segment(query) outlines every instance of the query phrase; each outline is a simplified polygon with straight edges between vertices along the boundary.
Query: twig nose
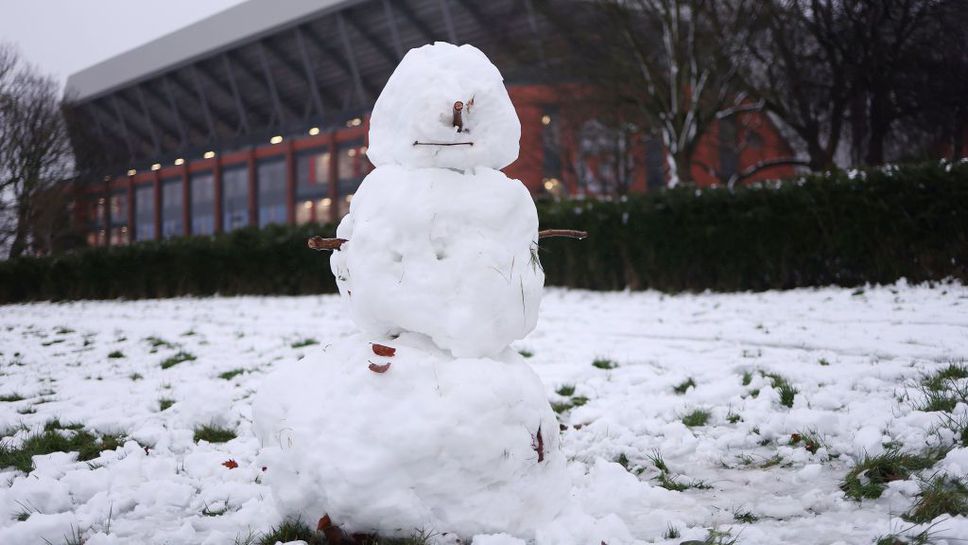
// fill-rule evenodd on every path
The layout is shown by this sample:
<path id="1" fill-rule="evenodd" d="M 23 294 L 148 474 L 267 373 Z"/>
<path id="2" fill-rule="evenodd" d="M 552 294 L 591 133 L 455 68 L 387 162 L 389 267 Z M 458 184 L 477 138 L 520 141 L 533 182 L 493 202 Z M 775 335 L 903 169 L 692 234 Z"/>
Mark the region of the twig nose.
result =
<path id="1" fill-rule="evenodd" d="M 453 126 L 457 127 L 457 132 L 462 132 L 463 128 L 462 111 L 464 107 L 464 103 L 461 101 L 456 101 L 453 106 Z"/>

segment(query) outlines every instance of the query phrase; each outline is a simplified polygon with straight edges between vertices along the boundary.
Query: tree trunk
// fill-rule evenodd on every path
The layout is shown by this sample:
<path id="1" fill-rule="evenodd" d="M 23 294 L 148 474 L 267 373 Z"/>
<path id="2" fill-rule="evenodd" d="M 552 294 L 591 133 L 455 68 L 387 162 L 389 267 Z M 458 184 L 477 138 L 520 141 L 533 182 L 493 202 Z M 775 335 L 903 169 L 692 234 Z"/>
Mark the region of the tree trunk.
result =
<path id="1" fill-rule="evenodd" d="M 28 218 L 29 216 L 26 212 L 26 208 L 20 207 L 18 210 L 18 219 L 16 227 L 14 239 L 11 244 L 8 256 L 11 259 L 19 257 L 24 254 L 27 248 L 27 244 L 29 224 Z"/>
<path id="2" fill-rule="evenodd" d="M 865 161 L 865 165 L 880 165 L 884 163 L 884 141 L 889 130 L 891 121 L 888 117 L 887 106 L 887 98 L 882 91 L 879 90 L 874 92 L 871 98 L 869 118 L 870 129 L 866 156 Z"/>

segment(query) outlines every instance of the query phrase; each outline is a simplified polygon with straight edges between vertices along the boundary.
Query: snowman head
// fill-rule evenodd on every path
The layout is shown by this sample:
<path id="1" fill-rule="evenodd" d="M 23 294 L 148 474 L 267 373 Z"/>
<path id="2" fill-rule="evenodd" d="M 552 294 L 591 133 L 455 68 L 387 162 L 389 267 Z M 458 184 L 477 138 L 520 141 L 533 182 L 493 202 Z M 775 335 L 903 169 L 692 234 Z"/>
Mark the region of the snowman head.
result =
<path id="1" fill-rule="evenodd" d="M 476 167 L 503 168 L 515 160 L 519 152 L 520 123 L 498 70 L 481 51 L 470 45 L 456 46 L 443 41 L 409 50 L 389 79 L 372 111 L 367 156 L 376 167 L 393 164 L 415 167 L 434 167 L 464 169 Z"/>

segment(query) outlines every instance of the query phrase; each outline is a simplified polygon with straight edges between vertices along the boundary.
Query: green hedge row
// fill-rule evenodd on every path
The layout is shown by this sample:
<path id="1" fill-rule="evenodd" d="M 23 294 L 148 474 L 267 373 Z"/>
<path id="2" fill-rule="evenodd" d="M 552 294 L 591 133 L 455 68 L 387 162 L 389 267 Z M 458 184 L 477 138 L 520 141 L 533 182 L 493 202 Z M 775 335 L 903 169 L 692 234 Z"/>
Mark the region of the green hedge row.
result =
<path id="1" fill-rule="evenodd" d="M 592 289 L 650 288 L 667 291 L 784 289 L 805 286 L 889 283 L 903 277 L 915 282 L 952 278 L 968 280 L 968 163 L 921 165 L 856 173 L 835 172 L 782 183 L 737 189 L 671 190 L 608 201 L 561 201 L 538 203 L 541 226 L 588 230 L 588 240 L 550 239 L 542 241 L 540 256 L 549 284 Z M 332 227 L 275 226 L 262 230 L 246 229 L 215 237 L 195 237 L 106 249 L 93 248 L 55 257 L 19 259 L 0 263 L 0 301 L 167 297 L 178 295 L 242 294 L 304 294 L 336 291 L 326 256 L 307 249 L 304 241 L 312 234 L 332 234 Z"/>

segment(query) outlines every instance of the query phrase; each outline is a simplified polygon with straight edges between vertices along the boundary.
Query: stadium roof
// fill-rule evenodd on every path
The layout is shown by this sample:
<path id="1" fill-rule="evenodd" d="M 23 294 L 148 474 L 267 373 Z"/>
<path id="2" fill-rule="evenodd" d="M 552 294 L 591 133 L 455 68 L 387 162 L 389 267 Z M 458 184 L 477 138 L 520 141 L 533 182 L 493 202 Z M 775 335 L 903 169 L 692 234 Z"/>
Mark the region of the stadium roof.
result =
<path id="1" fill-rule="evenodd" d="M 117 87 L 150 77 L 180 64 L 230 48 L 240 41 L 254 39 L 297 21 L 362 0 L 288 0 L 277 2 L 260 0 L 247 1 L 87 68 L 69 76 L 66 87 L 75 100 L 89 99 Z"/>
<path id="2" fill-rule="evenodd" d="M 185 157 L 199 156 L 204 150 L 231 150 L 266 141 L 270 135 L 303 134 L 311 126 L 334 126 L 368 111 L 403 54 L 411 48 L 440 40 L 473 44 L 487 53 L 508 79 L 535 78 L 544 62 L 544 43 L 556 39 L 535 7 L 544 0 L 250 0 L 70 76 L 67 85 L 69 103 L 66 113 L 79 170 L 101 176 Z"/>

